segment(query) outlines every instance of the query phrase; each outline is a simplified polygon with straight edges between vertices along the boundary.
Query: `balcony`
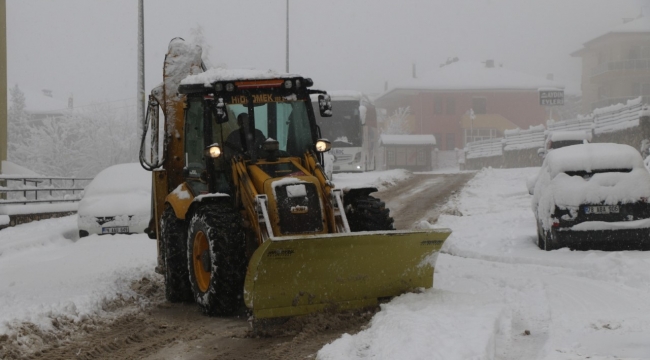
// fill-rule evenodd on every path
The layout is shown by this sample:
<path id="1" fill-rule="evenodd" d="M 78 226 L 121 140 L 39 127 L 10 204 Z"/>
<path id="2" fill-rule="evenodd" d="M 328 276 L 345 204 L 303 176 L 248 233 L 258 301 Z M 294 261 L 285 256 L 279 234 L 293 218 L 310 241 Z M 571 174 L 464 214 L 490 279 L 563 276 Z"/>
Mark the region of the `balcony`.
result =
<path id="1" fill-rule="evenodd" d="M 624 104 L 629 100 L 635 99 L 639 97 L 637 94 L 633 96 L 626 97 L 610 98 L 602 99 L 598 101 L 591 104 L 591 110 L 621 103 Z M 650 103 L 650 96 L 642 96 L 642 103 L 646 104 Z"/>
<path id="2" fill-rule="evenodd" d="M 650 59 L 635 59 L 633 60 L 626 60 L 610 62 L 606 62 L 599 65 L 591 70 L 591 76 L 592 78 L 596 76 L 610 72 L 619 71 L 624 71 L 643 70 L 650 69 Z"/>

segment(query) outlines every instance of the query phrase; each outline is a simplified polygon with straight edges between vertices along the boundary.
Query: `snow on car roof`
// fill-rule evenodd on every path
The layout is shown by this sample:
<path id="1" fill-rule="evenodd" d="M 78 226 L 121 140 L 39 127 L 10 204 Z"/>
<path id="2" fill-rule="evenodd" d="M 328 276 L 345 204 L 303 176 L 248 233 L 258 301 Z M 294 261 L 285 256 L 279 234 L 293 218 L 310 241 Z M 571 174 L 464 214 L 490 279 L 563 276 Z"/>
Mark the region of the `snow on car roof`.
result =
<path id="1" fill-rule="evenodd" d="M 221 81 L 254 80 L 264 80 L 282 78 L 288 78 L 303 77 L 297 74 L 280 73 L 273 70 L 245 69 L 235 69 L 211 68 L 202 73 L 194 75 L 190 75 L 181 81 L 180 85 L 193 85 L 202 84 L 207 87 L 211 87 L 213 83 Z"/>
<path id="2" fill-rule="evenodd" d="M 628 145 L 609 143 L 592 143 L 569 146 L 557 149 L 548 153 L 544 161 L 548 165 L 551 172 L 551 177 L 567 171 L 589 171 L 603 169 L 626 169 L 643 168 L 644 166 L 640 153 L 634 148 Z"/>
<path id="3" fill-rule="evenodd" d="M 79 202 L 78 211 L 79 215 L 94 216 L 106 216 L 144 214 L 150 212 L 152 182 L 150 173 L 144 170 L 139 163 L 128 163 L 111 166 L 101 171 L 85 189 L 83 199 Z"/>
<path id="4" fill-rule="evenodd" d="M 591 140 L 592 136 L 591 137 L 591 132 L 587 131 L 552 131 L 549 137 L 550 140 L 556 142 L 556 141 L 579 140 Z"/>

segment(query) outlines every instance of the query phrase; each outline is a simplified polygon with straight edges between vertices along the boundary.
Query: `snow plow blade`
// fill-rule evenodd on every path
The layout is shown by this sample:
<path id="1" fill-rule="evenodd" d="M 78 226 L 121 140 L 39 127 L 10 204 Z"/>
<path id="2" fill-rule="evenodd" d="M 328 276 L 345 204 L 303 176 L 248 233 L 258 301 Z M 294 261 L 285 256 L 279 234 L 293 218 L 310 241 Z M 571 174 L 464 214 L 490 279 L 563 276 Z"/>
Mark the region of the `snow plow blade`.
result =
<path id="1" fill-rule="evenodd" d="M 303 315 L 331 308 L 339 310 L 359 308 L 376 305 L 380 298 L 392 297 L 420 288 L 432 288 L 435 256 L 452 231 L 448 229 L 433 229 L 420 231 L 385 231 L 285 237 L 268 240 L 259 247 L 250 259 L 244 287 L 244 298 L 246 305 L 257 319 Z"/>

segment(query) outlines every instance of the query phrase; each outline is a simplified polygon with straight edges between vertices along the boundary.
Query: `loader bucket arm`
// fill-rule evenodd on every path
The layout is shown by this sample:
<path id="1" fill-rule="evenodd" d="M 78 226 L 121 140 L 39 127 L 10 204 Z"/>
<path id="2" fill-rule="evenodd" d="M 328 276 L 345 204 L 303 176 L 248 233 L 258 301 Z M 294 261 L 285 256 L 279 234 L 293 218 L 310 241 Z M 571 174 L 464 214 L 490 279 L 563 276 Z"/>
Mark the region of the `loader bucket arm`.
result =
<path id="1" fill-rule="evenodd" d="M 248 308 L 252 309 L 254 317 L 258 319 L 301 315 L 333 308 L 341 310 L 376 305 L 380 298 L 391 297 L 420 288 L 431 288 L 433 283 L 434 255 L 438 252 L 451 231 L 447 229 L 432 229 L 423 231 L 363 232 L 277 238 L 268 239 L 255 251 L 249 263 L 244 290 L 244 299 Z"/>

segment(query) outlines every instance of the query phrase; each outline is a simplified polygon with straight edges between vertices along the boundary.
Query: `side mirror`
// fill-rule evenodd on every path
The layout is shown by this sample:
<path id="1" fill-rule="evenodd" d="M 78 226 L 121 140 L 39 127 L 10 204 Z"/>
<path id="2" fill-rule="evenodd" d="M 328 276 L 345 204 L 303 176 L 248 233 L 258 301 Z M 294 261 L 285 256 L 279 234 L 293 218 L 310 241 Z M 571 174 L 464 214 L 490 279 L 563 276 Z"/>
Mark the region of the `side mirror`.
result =
<path id="1" fill-rule="evenodd" d="M 539 148 L 537 151 L 537 155 L 542 158 L 544 158 L 546 154 L 546 150 L 543 148 Z"/>
<path id="2" fill-rule="evenodd" d="M 322 94 L 318 96 L 318 100 L 320 115 L 322 117 L 331 117 L 332 115 L 332 110 L 331 99 L 330 95 L 324 94 Z"/>
<path id="3" fill-rule="evenodd" d="M 212 110 L 213 115 L 217 124 L 222 124 L 228 122 L 228 118 L 225 105 L 223 98 L 218 98 L 216 101 L 211 104 Z"/>

